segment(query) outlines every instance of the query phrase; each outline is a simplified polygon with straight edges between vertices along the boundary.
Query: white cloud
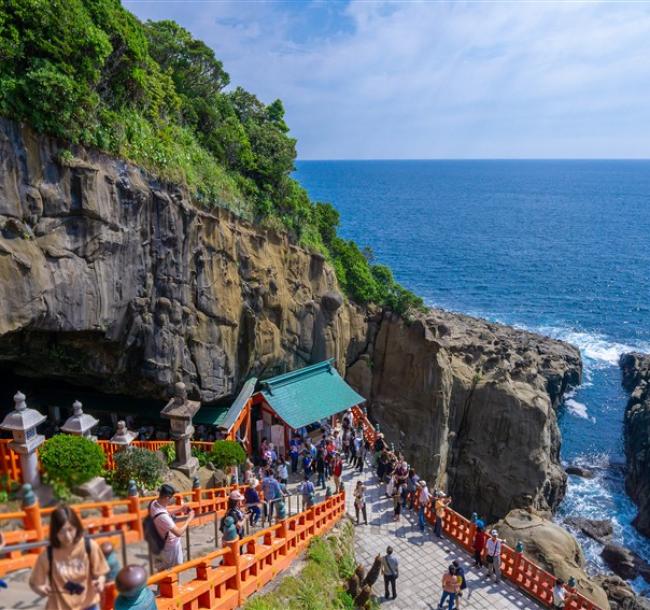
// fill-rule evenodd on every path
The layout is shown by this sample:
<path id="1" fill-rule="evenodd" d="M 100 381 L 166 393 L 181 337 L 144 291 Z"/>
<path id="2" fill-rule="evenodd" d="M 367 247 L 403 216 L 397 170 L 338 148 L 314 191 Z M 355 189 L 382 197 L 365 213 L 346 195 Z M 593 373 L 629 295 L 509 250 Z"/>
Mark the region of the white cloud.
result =
<path id="1" fill-rule="evenodd" d="M 338 3 L 283 3 L 125 2 L 125 6 L 143 18 L 173 18 L 213 47 L 236 84 L 241 84 L 268 101 L 280 96 L 286 104 L 288 121 L 298 141 L 301 158 L 555 157 L 650 157 L 650 6 L 643 4 L 562 2 L 543 3 L 431 2 L 354 2 L 344 7 Z"/>

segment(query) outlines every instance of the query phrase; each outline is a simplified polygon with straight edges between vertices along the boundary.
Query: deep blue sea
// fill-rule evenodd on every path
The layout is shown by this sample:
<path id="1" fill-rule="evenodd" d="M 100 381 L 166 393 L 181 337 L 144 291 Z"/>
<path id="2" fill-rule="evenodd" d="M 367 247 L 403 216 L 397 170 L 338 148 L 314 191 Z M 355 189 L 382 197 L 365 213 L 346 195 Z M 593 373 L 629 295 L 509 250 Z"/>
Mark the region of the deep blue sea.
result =
<path id="1" fill-rule="evenodd" d="M 390 265 L 398 281 L 422 296 L 428 304 L 526 328 L 573 343 L 581 349 L 585 367 L 584 383 L 565 402 L 558 413 L 562 435 L 562 461 L 581 464 L 598 469 L 595 479 L 569 478 L 568 493 L 557 518 L 573 515 L 614 519 L 616 539 L 650 559 L 650 540 L 639 535 L 630 523 L 637 510 L 624 492 L 622 422 L 627 396 L 620 386 L 619 354 L 632 349 L 650 351 L 650 161 L 305 161 L 297 163 L 296 176 L 315 200 L 331 202 L 341 214 L 340 235 L 372 248 L 376 261 Z M 602 568 L 598 545 L 581 538 L 592 569 Z"/>

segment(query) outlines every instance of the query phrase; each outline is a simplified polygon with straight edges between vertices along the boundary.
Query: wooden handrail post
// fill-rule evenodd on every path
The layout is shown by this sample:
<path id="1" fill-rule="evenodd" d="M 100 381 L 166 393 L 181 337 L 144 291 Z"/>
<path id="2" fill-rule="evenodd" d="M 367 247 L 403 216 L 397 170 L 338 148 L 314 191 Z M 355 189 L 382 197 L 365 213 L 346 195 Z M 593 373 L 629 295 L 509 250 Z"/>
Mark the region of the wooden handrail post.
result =
<path id="1" fill-rule="evenodd" d="M 133 529 L 137 532 L 139 541 L 144 539 L 143 523 L 140 516 L 140 500 L 136 486 L 134 481 L 130 481 L 128 489 L 129 513 L 133 515 L 134 519 L 133 524 Z"/>
<path id="2" fill-rule="evenodd" d="M 241 567 L 240 540 L 238 539 L 233 541 L 224 543 L 224 546 L 228 546 L 231 552 L 224 556 L 224 561 L 226 565 L 233 566 L 235 567 L 235 582 L 238 595 L 238 605 L 242 605 L 245 600 L 242 594 L 241 579 Z"/>
<path id="3" fill-rule="evenodd" d="M 22 507 L 25 514 L 23 521 L 25 530 L 35 530 L 35 539 L 39 541 L 44 539 L 44 535 L 40 505 L 37 497 L 33 492 L 31 484 L 27 483 L 22 486 Z M 35 548 L 30 551 L 31 553 L 40 554 L 41 549 Z"/>

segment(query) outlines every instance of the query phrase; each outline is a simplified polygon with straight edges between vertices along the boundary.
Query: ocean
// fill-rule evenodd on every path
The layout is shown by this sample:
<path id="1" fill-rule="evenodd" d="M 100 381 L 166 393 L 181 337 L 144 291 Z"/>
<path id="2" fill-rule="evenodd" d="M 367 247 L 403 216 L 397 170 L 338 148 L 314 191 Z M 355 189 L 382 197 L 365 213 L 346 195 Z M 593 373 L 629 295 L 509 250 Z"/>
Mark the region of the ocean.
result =
<path id="1" fill-rule="evenodd" d="M 616 540 L 650 559 L 650 542 L 630 525 L 637 509 L 624 491 L 624 463 L 622 425 L 627 396 L 620 384 L 619 354 L 632 350 L 650 351 L 650 161 L 523 161 L 497 160 L 487 161 L 298 161 L 295 175 L 314 200 L 331 202 L 341 213 L 340 235 L 372 248 L 376 262 L 390 265 L 397 280 L 423 297 L 429 305 L 506 323 L 570 342 L 581 349 L 585 368 L 583 384 L 568 396 L 558 413 L 563 440 L 561 454 L 564 464 L 576 463 L 596 469 L 593 480 L 569 476 L 568 493 L 556 517 L 559 522 L 568 515 L 613 519 Z M 591 571 L 603 570 L 599 545 L 580 535 Z"/>

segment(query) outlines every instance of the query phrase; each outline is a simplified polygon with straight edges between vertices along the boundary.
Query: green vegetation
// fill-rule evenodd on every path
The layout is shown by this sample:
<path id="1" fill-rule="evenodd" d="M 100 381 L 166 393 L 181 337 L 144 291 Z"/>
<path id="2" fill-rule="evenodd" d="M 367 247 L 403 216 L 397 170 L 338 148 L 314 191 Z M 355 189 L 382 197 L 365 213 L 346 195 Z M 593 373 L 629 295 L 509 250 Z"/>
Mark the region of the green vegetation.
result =
<path id="1" fill-rule="evenodd" d="M 333 264 L 344 291 L 357 302 L 385 304 L 402 313 L 423 306 L 420 299 L 397 284 L 386 267 L 373 266 L 355 244 L 336 237 L 338 214 L 330 204 L 312 204 L 305 190 L 291 177 L 296 155 L 295 141 L 289 133 L 280 99 L 267 105 L 240 87 L 225 92 L 231 79 L 211 49 L 173 21 L 141 23 L 116 0 L 0 0 L 0 115 L 30 124 L 36 130 L 71 142 L 92 146 L 132 161 L 164 179 L 186 185 L 198 205 L 208 209 L 219 206 L 228 208 L 243 217 L 287 232 L 295 242 L 324 254 Z M 69 165 L 73 154 L 66 150 L 59 161 Z"/>
<path id="2" fill-rule="evenodd" d="M 228 440 L 214 441 L 211 452 L 209 455 L 209 460 L 217 469 L 224 470 L 228 467 L 232 466 L 236 466 L 244 463 L 247 457 L 245 451 L 237 442 Z"/>
<path id="3" fill-rule="evenodd" d="M 343 582 L 353 574 L 355 566 L 353 551 L 354 529 L 349 521 L 344 520 L 340 526 L 339 532 L 326 538 L 317 537 L 311 542 L 307 555 L 307 563 L 299 575 L 284 578 L 276 590 L 268 594 L 254 597 L 244 606 L 245 610 L 351 610 L 355 608 L 352 598 L 344 591 Z"/>
<path id="4" fill-rule="evenodd" d="M 134 480 L 138 489 L 152 491 L 159 487 L 167 468 L 165 464 L 155 452 L 139 447 L 129 447 L 116 453 L 114 457 L 115 467 L 111 474 L 111 485 L 118 494 L 125 495 L 128 489 L 129 481 Z"/>
<path id="5" fill-rule="evenodd" d="M 58 434 L 47 440 L 40 451 L 40 457 L 48 483 L 52 486 L 57 496 L 62 499 L 69 497 L 74 488 L 101 474 L 105 461 L 105 456 L 100 446 L 96 443 L 84 437 L 64 434 Z"/>

